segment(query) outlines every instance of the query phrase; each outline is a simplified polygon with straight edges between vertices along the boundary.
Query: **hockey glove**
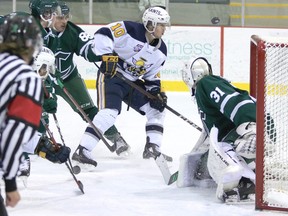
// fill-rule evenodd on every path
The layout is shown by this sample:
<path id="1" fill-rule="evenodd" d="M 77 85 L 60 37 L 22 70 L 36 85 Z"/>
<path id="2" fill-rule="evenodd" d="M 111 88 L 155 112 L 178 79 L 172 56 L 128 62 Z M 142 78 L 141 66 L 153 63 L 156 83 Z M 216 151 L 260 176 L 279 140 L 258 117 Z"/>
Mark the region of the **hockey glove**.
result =
<path id="1" fill-rule="evenodd" d="M 161 92 L 159 87 L 155 87 L 148 91 L 148 92 L 154 96 L 155 96 L 155 99 L 150 99 L 150 106 L 155 109 L 160 110 L 158 111 L 163 112 L 164 108 L 166 107 L 167 101 L 167 97 L 165 93 L 166 92 Z"/>
<path id="2" fill-rule="evenodd" d="M 45 98 L 44 100 L 43 107 L 44 111 L 46 111 L 48 113 L 56 113 L 57 111 L 57 98 L 55 97 L 56 98 L 52 97 L 48 97 L 50 98 Z"/>
<path id="3" fill-rule="evenodd" d="M 65 162 L 68 160 L 70 153 L 70 148 L 57 143 L 56 145 L 45 135 L 43 135 L 40 139 L 37 146 L 36 145 L 35 153 L 41 157 L 46 159 L 54 163 L 60 163 L 60 164 Z"/>
<path id="4" fill-rule="evenodd" d="M 117 54 L 115 53 L 112 53 L 108 54 L 102 55 L 102 62 L 100 66 L 100 71 L 106 75 L 107 76 L 111 77 L 111 79 L 114 75 L 115 77 L 117 64 L 118 63 L 118 59 L 119 59 Z"/>

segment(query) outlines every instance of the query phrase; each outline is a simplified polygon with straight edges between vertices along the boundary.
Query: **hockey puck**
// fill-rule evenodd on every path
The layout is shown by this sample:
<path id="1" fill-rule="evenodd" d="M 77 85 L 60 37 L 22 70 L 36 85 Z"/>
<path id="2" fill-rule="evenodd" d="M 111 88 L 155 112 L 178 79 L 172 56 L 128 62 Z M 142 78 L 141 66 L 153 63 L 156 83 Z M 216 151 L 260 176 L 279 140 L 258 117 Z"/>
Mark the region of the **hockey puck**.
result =
<path id="1" fill-rule="evenodd" d="M 77 165 L 73 166 L 72 170 L 75 175 L 76 173 L 76 175 L 80 173 L 81 172 L 81 168 Z"/>
<path id="2" fill-rule="evenodd" d="M 219 23 L 220 21 L 219 17 L 214 17 L 211 19 L 211 23 L 215 25 Z"/>

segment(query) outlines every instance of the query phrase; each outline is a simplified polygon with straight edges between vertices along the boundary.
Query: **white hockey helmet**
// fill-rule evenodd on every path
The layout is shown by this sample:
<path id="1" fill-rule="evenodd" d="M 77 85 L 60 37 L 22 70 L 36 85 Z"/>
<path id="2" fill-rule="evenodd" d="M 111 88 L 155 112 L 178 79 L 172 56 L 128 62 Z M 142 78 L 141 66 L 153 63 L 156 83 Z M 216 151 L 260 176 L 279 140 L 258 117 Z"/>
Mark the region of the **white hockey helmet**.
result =
<path id="1" fill-rule="evenodd" d="M 43 47 L 41 51 L 37 57 L 35 59 L 34 68 L 41 78 L 45 79 L 48 75 L 49 73 L 54 74 L 55 74 L 55 57 L 53 53 L 49 48 L 45 47 Z"/>
<path id="2" fill-rule="evenodd" d="M 145 28 L 149 33 L 153 33 L 154 32 L 157 25 L 158 24 L 163 24 L 170 25 L 170 17 L 167 11 L 164 9 L 160 7 L 151 7 L 147 9 L 146 9 L 142 17 L 142 20 Z M 153 28 L 153 30 L 148 29 L 151 25 Z"/>
<path id="3" fill-rule="evenodd" d="M 202 57 L 197 57 L 199 58 L 193 58 L 188 62 L 184 63 L 184 66 L 181 71 L 182 75 L 182 78 L 185 83 L 190 89 L 194 89 L 196 85 L 197 82 L 205 76 L 207 75 L 211 75 L 212 74 L 212 70 L 211 66 L 206 58 Z"/>

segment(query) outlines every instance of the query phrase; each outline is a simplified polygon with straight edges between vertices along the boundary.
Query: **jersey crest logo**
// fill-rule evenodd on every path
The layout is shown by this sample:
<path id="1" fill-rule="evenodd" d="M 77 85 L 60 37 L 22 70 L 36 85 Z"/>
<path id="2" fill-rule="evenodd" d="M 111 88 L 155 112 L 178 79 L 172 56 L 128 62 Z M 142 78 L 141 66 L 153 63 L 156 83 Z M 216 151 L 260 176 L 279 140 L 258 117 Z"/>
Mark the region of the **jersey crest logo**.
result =
<path id="1" fill-rule="evenodd" d="M 147 60 L 141 57 L 140 58 L 139 60 L 138 60 L 133 57 L 132 56 L 132 61 L 133 65 L 129 65 L 127 64 L 123 67 L 126 67 L 126 71 L 128 71 L 130 72 L 132 76 L 134 76 L 138 77 L 146 73 L 146 70 L 150 68 L 153 64 L 150 64 L 146 65 L 145 63 Z"/>

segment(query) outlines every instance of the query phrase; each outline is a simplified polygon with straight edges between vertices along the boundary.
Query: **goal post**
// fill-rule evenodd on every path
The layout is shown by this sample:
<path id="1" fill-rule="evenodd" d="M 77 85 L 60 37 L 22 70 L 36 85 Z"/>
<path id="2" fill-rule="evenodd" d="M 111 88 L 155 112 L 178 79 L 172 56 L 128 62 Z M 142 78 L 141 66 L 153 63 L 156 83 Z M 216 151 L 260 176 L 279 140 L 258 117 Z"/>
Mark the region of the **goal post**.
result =
<path id="1" fill-rule="evenodd" d="M 255 208 L 260 209 L 288 211 L 288 38 L 272 37 L 261 37 L 253 34 L 250 41 L 250 94 L 257 99 L 257 114 L 256 118 L 257 126 L 256 171 L 256 177 Z"/>

